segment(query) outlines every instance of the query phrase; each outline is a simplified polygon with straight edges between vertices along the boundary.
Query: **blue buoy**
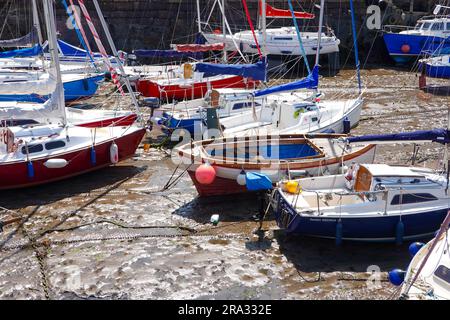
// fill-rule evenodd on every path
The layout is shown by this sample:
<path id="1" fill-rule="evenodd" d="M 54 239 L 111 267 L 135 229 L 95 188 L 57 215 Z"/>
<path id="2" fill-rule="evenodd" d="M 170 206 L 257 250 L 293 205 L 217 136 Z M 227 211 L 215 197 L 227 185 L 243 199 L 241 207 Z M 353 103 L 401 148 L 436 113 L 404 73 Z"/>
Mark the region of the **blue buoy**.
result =
<path id="1" fill-rule="evenodd" d="M 94 167 L 96 164 L 96 152 L 94 147 L 91 148 L 90 156 L 91 160 L 91 163 Z"/>
<path id="2" fill-rule="evenodd" d="M 417 253 L 425 244 L 420 242 L 413 242 L 409 247 L 409 252 L 412 258 L 413 257 L 417 254 Z"/>
<path id="3" fill-rule="evenodd" d="M 396 286 L 401 286 L 404 281 L 406 273 L 406 272 L 400 269 L 392 269 L 388 274 L 388 276 L 390 283 Z"/>
<path id="4" fill-rule="evenodd" d="M 404 231 L 404 225 L 402 221 L 403 220 L 399 220 L 396 227 L 396 243 L 397 245 L 401 245 L 403 243 Z"/>
<path id="5" fill-rule="evenodd" d="M 351 124 L 349 119 L 347 118 L 349 117 L 345 117 L 345 119 L 343 121 L 343 133 L 346 134 L 350 133 L 351 129 Z"/>
<path id="6" fill-rule="evenodd" d="M 338 221 L 336 225 L 336 234 L 335 239 L 336 241 L 336 245 L 339 246 L 342 244 L 343 230 L 343 225 L 341 220 L 338 220 Z"/>
<path id="7" fill-rule="evenodd" d="M 33 179 L 35 174 L 34 171 L 33 163 L 30 160 L 27 164 L 27 169 L 28 177 L 29 179 Z"/>

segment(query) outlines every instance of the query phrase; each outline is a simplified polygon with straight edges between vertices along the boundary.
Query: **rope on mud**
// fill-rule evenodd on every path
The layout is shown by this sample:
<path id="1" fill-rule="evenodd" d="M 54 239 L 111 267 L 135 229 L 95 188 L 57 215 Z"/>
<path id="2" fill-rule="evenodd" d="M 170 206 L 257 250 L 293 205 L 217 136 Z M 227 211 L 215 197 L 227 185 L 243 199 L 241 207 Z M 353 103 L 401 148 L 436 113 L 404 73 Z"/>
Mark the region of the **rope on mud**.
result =
<path id="1" fill-rule="evenodd" d="M 192 165 L 187 166 L 187 168 L 182 171 L 178 176 L 174 178 L 175 174 L 178 170 L 181 164 L 179 164 L 172 173 L 169 179 L 162 189 L 155 191 L 144 191 L 146 190 L 140 191 L 146 194 L 152 194 L 162 192 L 169 190 L 177 184 L 189 169 Z M 167 199 L 171 200 L 170 198 Z M 178 202 L 177 205 L 179 205 Z"/>
<path id="2" fill-rule="evenodd" d="M 177 229 L 190 232 L 191 233 L 195 233 L 198 231 L 189 227 L 179 226 L 168 226 L 148 225 L 138 226 L 122 224 L 122 223 L 113 220 L 103 219 L 87 223 L 81 224 L 75 226 L 62 228 L 57 228 L 45 230 L 46 231 L 40 235 L 42 236 L 49 233 L 56 232 L 72 231 L 80 228 L 96 224 L 105 223 L 112 224 L 125 229 Z"/>
<path id="3" fill-rule="evenodd" d="M 317 275 L 317 279 L 313 280 L 309 280 L 304 277 L 298 269 L 297 267 L 296 269 L 297 273 L 304 282 L 309 283 L 316 283 L 322 281 L 321 272 L 317 272 L 318 276 Z"/>

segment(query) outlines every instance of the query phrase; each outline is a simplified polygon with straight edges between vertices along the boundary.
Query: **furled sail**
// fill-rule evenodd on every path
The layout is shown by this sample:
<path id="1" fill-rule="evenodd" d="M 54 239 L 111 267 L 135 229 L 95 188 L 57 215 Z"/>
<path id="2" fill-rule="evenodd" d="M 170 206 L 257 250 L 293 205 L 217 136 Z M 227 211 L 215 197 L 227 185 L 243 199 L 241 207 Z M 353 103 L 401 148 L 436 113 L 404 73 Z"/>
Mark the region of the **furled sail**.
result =
<path id="1" fill-rule="evenodd" d="M 201 59 L 204 57 L 203 56 L 202 52 L 179 52 L 175 50 L 153 50 L 137 49 L 139 50 L 134 50 L 133 52 L 136 57 L 143 58 L 186 58 Z"/>
<path id="2" fill-rule="evenodd" d="M 251 78 L 255 80 L 266 81 L 266 64 L 263 60 L 253 64 L 237 64 L 233 65 L 227 64 L 200 63 L 197 63 L 195 71 L 200 72 L 206 73 L 210 75 L 212 74 L 217 75 L 234 75 L 241 76 L 245 78 Z"/>
<path id="3" fill-rule="evenodd" d="M 307 77 L 298 81 L 289 83 L 260 90 L 255 92 L 253 96 L 258 97 L 278 93 L 289 91 L 293 91 L 299 89 L 316 89 L 318 86 L 319 68 L 316 64 L 311 74 Z"/>
<path id="4" fill-rule="evenodd" d="M 290 10 L 277 9 L 267 4 L 266 5 L 266 17 L 271 18 L 292 18 L 292 14 L 291 14 Z M 299 12 L 295 11 L 294 13 L 296 18 L 301 19 L 314 19 L 316 15 L 309 13 L 303 12 Z M 260 0 L 259 11 L 259 15 L 262 16 L 262 7 L 261 2 Z"/>
<path id="5" fill-rule="evenodd" d="M 419 141 L 428 142 L 435 142 L 445 144 L 450 143 L 450 133 L 447 129 L 439 128 L 441 129 L 426 130 L 398 133 L 391 134 L 369 135 L 348 138 L 347 141 L 350 143 L 369 142 L 373 143 L 380 142 L 398 143 L 405 142 L 421 142 Z"/>
<path id="6" fill-rule="evenodd" d="M 200 52 L 217 51 L 221 51 L 224 49 L 225 45 L 224 43 L 214 43 L 212 44 L 180 44 L 174 45 L 176 51 L 181 52 Z"/>
<path id="7" fill-rule="evenodd" d="M 35 45 L 34 47 L 25 49 L 19 49 L 1 52 L 0 53 L 0 58 L 4 58 L 23 57 L 34 57 L 40 55 L 42 52 L 42 47 L 39 45 Z"/>
<path id="8" fill-rule="evenodd" d="M 31 47 L 36 44 L 38 43 L 38 37 L 36 28 L 32 28 L 34 29 L 28 34 L 22 37 L 14 39 L 4 40 L 0 40 L 0 47 L 5 48 L 27 47 Z"/>

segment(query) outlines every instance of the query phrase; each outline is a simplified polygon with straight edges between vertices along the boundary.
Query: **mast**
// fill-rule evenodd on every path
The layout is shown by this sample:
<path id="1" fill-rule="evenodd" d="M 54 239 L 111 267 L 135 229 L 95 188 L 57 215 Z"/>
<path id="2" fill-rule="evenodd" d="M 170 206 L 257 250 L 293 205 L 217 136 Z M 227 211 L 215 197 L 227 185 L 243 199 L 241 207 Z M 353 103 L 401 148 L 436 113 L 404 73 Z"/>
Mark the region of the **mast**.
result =
<path id="1" fill-rule="evenodd" d="M 315 66 L 317 66 L 319 65 L 319 61 L 321 45 L 322 31 L 323 27 L 324 13 L 324 4 L 325 0 L 321 0 L 320 6 L 319 25 L 318 36 L 317 49 L 315 61 Z"/>
<path id="2" fill-rule="evenodd" d="M 38 34 L 39 44 L 40 45 L 42 46 L 43 42 L 43 39 L 42 32 L 40 24 L 39 17 L 38 13 L 36 0 L 32 0 L 33 19 L 33 24 L 36 29 Z"/>
<path id="3" fill-rule="evenodd" d="M 350 0 L 351 17 L 352 23 L 353 40 L 354 44 L 355 62 L 356 67 L 358 84 L 359 94 L 361 94 L 362 90 L 361 78 L 360 67 L 359 53 L 358 51 L 357 38 L 356 27 L 354 11 L 353 0 Z"/>
<path id="4" fill-rule="evenodd" d="M 318 34 L 317 49 L 316 53 L 315 62 L 314 68 L 319 66 L 320 53 L 321 49 L 321 44 L 322 34 L 324 15 L 324 6 L 325 0 L 321 0 L 320 7 L 319 23 Z M 316 96 L 318 93 L 318 88 L 316 88 L 315 90 Z"/>
<path id="5" fill-rule="evenodd" d="M 130 94 L 132 101 L 135 106 L 136 110 L 140 116 L 140 111 L 139 104 L 130 83 L 129 79 L 126 74 L 121 61 L 119 58 L 118 52 L 116 48 L 108 27 L 100 8 L 97 0 L 93 0 L 94 5 L 95 7 L 109 44 L 112 51 L 117 64 L 125 81 L 127 89 Z"/>
<path id="6" fill-rule="evenodd" d="M 261 23 L 261 28 L 263 36 L 262 47 L 262 54 L 264 59 L 268 58 L 267 57 L 267 25 L 266 8 L 267 10 L 266 4 L 266 0 L 261 0 L 261 4 L 262 8 L 261 7 L 262 12 Z"/>
<path id="7" fill-rule="evenodd" d="M 48 41 L 48 46 L 51 57 L 52 64 L 48 71 L 49 73 L 49 77 L 56 81 L 56 88 L 53 94 L 51 99 L 56 103 L 57 107 L 61 113 L 64 125 L 67 125 L 67 120 L 65 106 L 64 90 L 61 75 L 59 55 L 59 52 L 57 44 L 57 38 L 56 33 L 57 33 L 54 15 L 52 0 L 43 0 L 43 4 L 45 17 Z"/>
<path id="8" fill-rule="evenodd" d="M 198 24 L 198 32 L 200 33 L 202 32 L 201 21 L 201 17 L 200 4 L 200 0 L 196 0 L 197 11 L 198 21 L 197 20 Z"/>
<path id="9" fill-rule="evenodd" d="M 225 7 L 225 0 L 221 0 L 222 2 L 222 23 L 223 37 L 223 41 L 225 45 L 226 43 L 226 24 Z M 226 62 L 227 60 L 227 56 L 226 45 L 224 46 L 223 57 L 223 61 Z"/>

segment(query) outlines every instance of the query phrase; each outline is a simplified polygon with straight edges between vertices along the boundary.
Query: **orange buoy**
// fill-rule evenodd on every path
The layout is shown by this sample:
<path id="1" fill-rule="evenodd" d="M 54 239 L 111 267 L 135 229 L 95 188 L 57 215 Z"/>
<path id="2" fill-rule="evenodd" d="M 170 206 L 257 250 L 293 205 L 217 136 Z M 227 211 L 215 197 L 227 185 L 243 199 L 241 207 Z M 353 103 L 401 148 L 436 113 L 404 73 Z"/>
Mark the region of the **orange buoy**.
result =
<path id="1" fill-rule="evenodd" d="M 212 183 L 214 180 L 216 176 L 216 171 L 210 164 L 206 163 L 201 165 L 196 169 L 195 173 L 195 177 L 197 181 L 201 184 L 207 185 Z"/>
<path id="2" fill-rule="evenodd" d="M 411 49 L 409 45 L 408 44 L 404 44 L 403 46 L 402 44 L 401 51 L 404 53 L 409 53 Z"/>

